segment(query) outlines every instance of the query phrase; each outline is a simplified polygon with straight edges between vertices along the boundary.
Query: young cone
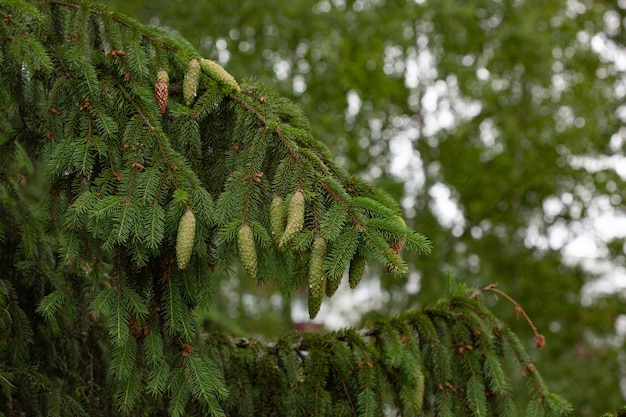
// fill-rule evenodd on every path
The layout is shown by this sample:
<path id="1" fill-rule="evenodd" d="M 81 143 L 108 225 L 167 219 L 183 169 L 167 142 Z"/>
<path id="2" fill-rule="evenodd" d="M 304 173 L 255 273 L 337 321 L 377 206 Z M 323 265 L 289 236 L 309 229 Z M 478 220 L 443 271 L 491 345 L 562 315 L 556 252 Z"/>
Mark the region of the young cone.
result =
<path id="1" fill-rule="evenodd" d="M 338 275 L 336 275 L 333 277 L 327 274 L 325 288 L 325 293 L 327 297 L 332 297 L 339 287 L 341 283 L 342 275 L 342 274 Z"/>
<path id="2" fill-rule="evenodd" d="M 184 101 L 187 106 L 191 106 L 195 100 L 199 83 L 200 73 L 200 65 L 198 59 L 191 59 L 186 73 L 183 80 L 183 84 L 182 88 Z"/>
<path id="3" fill-rule="evenodd" d="M 218 83 L 223 85 L 230 86 L 234 91 L 238 93 L 240 92 L 240 88 L 237 82 L 233 76 L 229 73 L 221 66 L 215 62 L 208 59 L 202 58 L 200 61 L 200 65 L 203 72 L 213 79 L 215 79 Z"/>
<path id="4" fill-rule="evenodd" d="M 156 79 L 155 88 L 154 87 L 156 101 L 158 105 L 161 114 L 164 114 L 166 110 L 168 98 L 168 91 L 169 77 L 167 71 L 162 69 L 158 71 Z"/>
<path id="5" fill-rule="evenodd" d="M 284 250 L 297 233 L 301 232 L 304 222 L 305 200 L 304 194 L 302 190 L 297 190 L 293 195 L 290 201 L 288 210 L 287 223 L 285 230 L 279 242 L 279 249 Z"/>
<path id="6" fill-rule="evenodd" d="M 248 275 L 252 278 L 257 278 L 257 254 L 252 230 L 248 224 L 243 224 L 239 230 L 237 243 L 241 262 Z"/>
<path id="7" fill-rule="evenodd" d="M 354 289 L 360 282 L 364 275 L 366 267 L 366 257 L 357 252 L 352 260 L 351 260 L 349 268 L 349 285 L 351 289 Z"/>
<path id="8" fill-rule="evenodd" d="M 309 264 L 308 287 L 308 307 L 309 315 L 311 319 L 315 318 L 321 306 L 322 301 L 326 291 L 326 282 L 324 266 L 324 262 L 326 255 L 327 246 L 325 241 L 320 235 L 316 235 L 311 252 Z"/>
<path id="9" fill-rule="evenodd" d="M 195 216 L 192 210 L 188 208 L 180 219 L 177 235 L 176 248 L 176 255 L 178 267 L 182 270 L 186 269 L 189 264 L 193 248 L 195 236 L 196 222 Z"/>

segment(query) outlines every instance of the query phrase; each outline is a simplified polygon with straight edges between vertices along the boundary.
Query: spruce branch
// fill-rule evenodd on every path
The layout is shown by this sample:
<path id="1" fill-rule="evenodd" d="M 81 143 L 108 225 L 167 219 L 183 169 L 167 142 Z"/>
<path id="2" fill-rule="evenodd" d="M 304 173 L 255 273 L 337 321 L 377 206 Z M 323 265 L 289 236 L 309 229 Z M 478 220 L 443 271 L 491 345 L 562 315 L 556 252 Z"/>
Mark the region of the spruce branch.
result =
<path id="1" fill-rule="evenodd" d="M 245 99 L 239 94 L 228 95 L 229 99 L 243 106 L 247 111 L 255 116 L 261 123 L 264 128 L 272 131 L 280 140 L 283 145 L 288 151 L 291 157 L 296 161 L 300 161 L 300 155 L 298 151 L 289 140 L 286 139 L 279 124 L 274 123 L 270 123 L 269 119 L 255 106 L 252 103 Z M 243 88 L 242 93 L 246 95 L 252 96 L 252 89 L 248 88 Z M 259 102 L 259 96 L 255 101 Z"/>
<path id="2" fill-rule="evenodd" d="M 156 28 L 151 28 L 148 31 L 148 27 L 140 24 L 131 18 L 120 14 L 111 13 L 106 7 L 85 1 L 70 2 L 61 0 L 45 0 L 46 2 L 77 10 L 84 8 L 91 14 L 105 20 L 109 19 L 127 28 L 132 29 L 140 33 L 142 37 L 151 43 L 167 49 L 176 54 L 181 53 L 182 46 L 179 42 L 174 42 L 174 38 L 166 31 Z"/>
<path id="3" fill-rule="evenodd" d="M 443 413 L 446 407 L 461 407 L 473 415 L 492 415 L 492 407 L 510 410 L 512 406 L 510 383 L 503 371 L 503 362 L 511 355 L 522 367 L 522 374 L 531 384 L 530 392 L 540 402 L 536 405 L 544 412 L 550 408 L 553 394 L 549 392 L 521 344 L 510 329 L 503 324 L 472 295 L 458 296 L 451 300 L 438 302 L 419 310 L 411 311 L 394 318 L 382 320 L 369 327 L 320 334 L 296 333 L 284 336 L 278 342 L 267 342 L 257 339 L 233 338 L 226 344 L 233 349 L 248 351 L 253 356 L 296 354 L 299 359 L 297 366 L 304 366 L 311 354 L 322 346 L 332 346 L 336 353 L 344 349 L 351 352 L 345 365 L 358 374 L 361 389 L 374 390 L 367 395 L 375 395 L 367 402 L 357 401 L 362 406 L 374 407 L 373 399 L 386 383 L 393 384 L 400 378 L 408 378 L 394 392 L 402 393 L 402 387 L 413 386 L 419 394 L 403 406 L 405 411 L 411 409 L 424 411 L 423 407 L 431 407 L 423 396 L 436 393 L 441 399 L 434 413 Z M 345 380 L 337 376 L 340 389 L 345 390 Z M 410 395 L 406 393 L 396 403 L 401 404 Z M 383 373 L 376 377 L 369 374 L 375 369 Z M 425 381 L 429 381 L 428 388 L 419 388 Z M 497 346 L 503 342 L 508 348 L 503 350 Z M 411 368 L 416 362 L 421 363 L 415 368 Z"/>

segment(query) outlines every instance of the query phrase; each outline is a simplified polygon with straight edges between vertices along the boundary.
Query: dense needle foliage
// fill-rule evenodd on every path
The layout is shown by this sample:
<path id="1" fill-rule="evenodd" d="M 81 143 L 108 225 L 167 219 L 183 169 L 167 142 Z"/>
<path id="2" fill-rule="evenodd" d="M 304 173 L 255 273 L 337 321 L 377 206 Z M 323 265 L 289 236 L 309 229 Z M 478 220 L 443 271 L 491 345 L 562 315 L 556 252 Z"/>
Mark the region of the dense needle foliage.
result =
<path id="1" fill-rule="evenodd" d="M 201 57 L 186 41 L 86 2 L 60 1 L 29 2 L 17 0 L 0 2 L 0 159 L 0 201 L 3 274 L 0 278 L 0 413 L 7 415 L 344 415 L 377 416 L 382 414 L 460 416 L 515 415 L 507 368 L 508 363 L 528 381 L 527 416 L 567 414 L 568 405 L 548 390 L 517 337 L 479 302 L 481 291 L 473 291 L 450 280 L 448 298 L 364 329 L 325 333 L 293 333 L 271 342 L 204 332 L 194 311 L 220 295 L 212 277 L 219 271 L 242 267 L 251 278 L 278 287 L 287 296 L 306 285 L 311 318 L 316 315 L 324 297 L 332 296 L 345 274 L 352 288 L 359 284 L 368 258 L 380 262 L 390 274 L 407 274 L 401 251 L 430 252 L 428 239 L 405 226 L 398 204 L 387 194 L 333 162 L 327 148 L 313 136 L 306 117 L 295 105 L 259 84 L 240 84 L 217 64 Z"/>

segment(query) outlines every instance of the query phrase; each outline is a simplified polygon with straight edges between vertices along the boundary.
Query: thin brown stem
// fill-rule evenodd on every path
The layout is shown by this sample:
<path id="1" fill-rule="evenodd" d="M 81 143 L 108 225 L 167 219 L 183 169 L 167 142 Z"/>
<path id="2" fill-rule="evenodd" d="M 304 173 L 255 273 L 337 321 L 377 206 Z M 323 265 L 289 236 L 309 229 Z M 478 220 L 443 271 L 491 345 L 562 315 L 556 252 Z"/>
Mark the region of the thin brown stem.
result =
<path id="1" fill-rule="evenodd" d="M 482 289 L 475 292 L 470 297 L 476 299 L 481 294 L 488 291 L 503 297 L 513 304 L 517 314 L 522 316 L 526 321 L 530 327 L 534 334 L 536 339 L 536 347 L 541 348 L 545 343 L 545 336 L 539 333 L 537 328 L 533 322 L 525 311 L 520 304 L 516 301 L 510 296 L 501 290 L 497 289 L 497 284 L 490 284 Z"/>

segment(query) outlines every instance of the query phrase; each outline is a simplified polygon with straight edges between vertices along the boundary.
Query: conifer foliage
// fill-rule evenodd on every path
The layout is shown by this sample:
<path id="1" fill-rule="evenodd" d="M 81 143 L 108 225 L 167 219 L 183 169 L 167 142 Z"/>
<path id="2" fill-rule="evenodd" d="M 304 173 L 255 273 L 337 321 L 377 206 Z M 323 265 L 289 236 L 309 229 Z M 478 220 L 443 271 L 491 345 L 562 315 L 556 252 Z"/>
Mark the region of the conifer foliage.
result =
<path id="1" fill-rule="evenodd" d="M 332 296 L 345 274 L 352 288 L 360 283 L 368 258 L 382 263 L 388 271 L 402 276 L 408 272 L 400 251 L 430 251 L 427 238 L 405 226 L 399 206 L 386 193 L 334 164 L 327 148 L 312 136 L 306 117 L 295 105 L 260 85 L 240 84 L 218 64 L 200 56 L 185 40 L 83 1 L 46 0 L 42 1 L 5 0 L 0 2 L 0 201 L 3 274 L 0 279 L 0 414 L 7 415 L 294 415 L 377 416 L 381 415 L 510 416 L 516 411 L 504 365 L 510 359 L 529 382 L 528 416 L 566 414 L 568 405 L 547 390 L 517 337 L 491 314 L 471 291 L 451 281 L 448 299 L 361 330 L 289 334 L 275 342 L 231 338 L 223 334 L 204 334 L 193 310 L 217 297 L 213 273 L 239 265 L 253 279 L 278 286 L 287 297 L 302 285 L 309 290 L 309 314 L 314 318 L 325 296 Z"/>

